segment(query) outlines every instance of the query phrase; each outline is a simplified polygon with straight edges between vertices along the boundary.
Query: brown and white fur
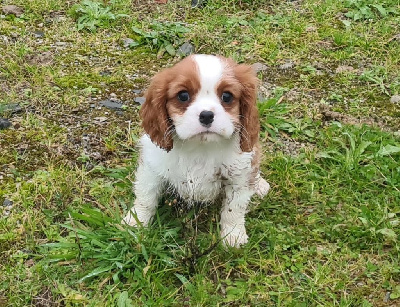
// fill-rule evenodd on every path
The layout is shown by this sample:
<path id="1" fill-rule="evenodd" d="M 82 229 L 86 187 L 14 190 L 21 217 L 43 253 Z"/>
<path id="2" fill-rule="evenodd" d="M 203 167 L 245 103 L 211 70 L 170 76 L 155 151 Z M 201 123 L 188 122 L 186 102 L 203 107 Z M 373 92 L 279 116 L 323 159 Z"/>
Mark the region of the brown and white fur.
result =
<path id="1" fill-rule="evenodd" d="M 220 56 L 204 55 L 191 55 L 172 67 L 162 71 L 153 78 L 146 95 L 146 100 L 141 110 L 142 124 L 146 133 L 140 140 L 141 150 L 134 188 L 136 196 L 133 208 L 122 221 L 133 226 L 139 222 L 147 226 L 154 215 L 161 195 L 165 189 L 171 187 L 184 199 L 189 203 L 204 202 L 213 202 L 219 197 L 223 198 L 220 224 L 221 236 L 226 244 L 237 247 L 247 242 L 248 238 L 245 227 L 245 216 L 250 199 L 255 192 L 260 196 L 266 195 L 270 185 L 260 177 L 259 167 L 261 153 L 258 139 L 259 135 L 259 120 L 256 106 L 257 78 L 251 66 L 236 63 L 232 60 Z"/>

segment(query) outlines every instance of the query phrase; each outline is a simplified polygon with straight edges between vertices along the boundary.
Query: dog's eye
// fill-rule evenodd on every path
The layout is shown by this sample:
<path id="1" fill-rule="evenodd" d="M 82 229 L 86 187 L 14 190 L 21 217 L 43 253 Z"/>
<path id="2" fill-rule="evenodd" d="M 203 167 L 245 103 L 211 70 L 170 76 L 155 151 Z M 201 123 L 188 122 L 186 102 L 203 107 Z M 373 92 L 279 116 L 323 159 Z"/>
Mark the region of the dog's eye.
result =
<path id="1" fill-rule="evenodd" d="M 180 91 L 177 96 L 178 100 L 181 102 L 188 102 L 190 100 L 190 96 L 188 92 L 186 91 Z"/>
<path id="2" fill-rule="evenodd" d="M 229 92 L 223 92 L 222 97 L 221 95 L 221 99 L 224 103 L 228 103 L 228 104 L 232 102 L 233 98 L 233 95 Z"/>

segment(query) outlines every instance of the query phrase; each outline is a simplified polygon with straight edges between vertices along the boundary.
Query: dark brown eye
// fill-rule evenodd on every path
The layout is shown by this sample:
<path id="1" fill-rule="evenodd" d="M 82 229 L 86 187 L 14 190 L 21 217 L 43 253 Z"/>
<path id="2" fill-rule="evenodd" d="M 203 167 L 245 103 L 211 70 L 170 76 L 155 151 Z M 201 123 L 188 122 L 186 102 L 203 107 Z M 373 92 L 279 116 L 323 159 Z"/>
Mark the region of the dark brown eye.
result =
<path id="1" fill-rule="evenodd" d="M 180 91 L 177 96 L 178 100 L 183 103 L 185 103 L 189 101 L 190 100 L 190 96 L 188 92 L 186 91 Z"/>
<path id="2" fill-rule="evenodd" d="M 229 92 L 223 92 L 222 97 L 221 95 L 221 100 L 225 103 L 229 104 L 230 103 L 233 101 L 233 95 Z"/>

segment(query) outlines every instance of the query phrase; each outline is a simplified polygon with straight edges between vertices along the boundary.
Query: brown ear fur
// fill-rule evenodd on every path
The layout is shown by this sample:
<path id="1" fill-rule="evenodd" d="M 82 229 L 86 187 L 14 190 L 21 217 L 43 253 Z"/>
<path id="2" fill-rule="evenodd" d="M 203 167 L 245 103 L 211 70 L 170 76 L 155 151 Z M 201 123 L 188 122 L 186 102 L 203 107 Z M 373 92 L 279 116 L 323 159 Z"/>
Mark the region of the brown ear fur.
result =
<path id="1" fill-rule="evenodd" d="M 258 142 L 260 126 L 257 105 L 256 106 L 257 98 L 257 93 L 258 79 L 252 67 L 248 65 L 240 64 L 234 68 L 236 77 L 240 82 L 242 86 L 242 91 L 240 101 L 240 118 L 241 126 L 240 137 L 241 135 L 240 144 L 241 150 L 244 152 L 251 152 L 255 144 Z"/>
<path id="2" fill-rule="evenodd" d="M 142 126 L 147 134 L 149 135 L 153 143 L 169 152 L 173 147 L 173 142 L 171 134 L 172 125 L 169 118 L 166 107 L 168 86 L 169 81 L 168 79 L 169 71 L 167 69 L 154 76 L 146 93 L 146 99 L 140 110 L 140 114 L 142 118 Z"/>

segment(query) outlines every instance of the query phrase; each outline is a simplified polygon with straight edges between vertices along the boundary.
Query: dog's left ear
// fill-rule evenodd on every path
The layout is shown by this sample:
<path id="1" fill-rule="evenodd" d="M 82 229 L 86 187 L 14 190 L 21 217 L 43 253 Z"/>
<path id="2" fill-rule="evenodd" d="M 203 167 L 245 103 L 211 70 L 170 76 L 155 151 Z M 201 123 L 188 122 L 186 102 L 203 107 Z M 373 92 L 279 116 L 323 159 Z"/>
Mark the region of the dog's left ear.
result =
<path id="1" fill-rule="evenodd" d="M 165 150 L 170 151 L 173 147 L 173 142 L 171 134 L 172 125 L 169 118 L 166 106 L 167 100 L 167 95 L 169 80 L 169 72 L 167 68 L 156 75 L 152 80 L 146 94 L 146 98 L 145 102 L 141 108 L 140 113 L 142 120 L 142 125 L 145 131 L 149 136 L 153 143 Z"/>
<path id="2" fill-rule="evenodd" d="M 243 152 L 251 152 L 255 144 L 258 142 L 260 126 L 257 105 L 257 90 L 259 81 L 252 66 L 240 64 L 234 68 L 235 76 L 242 86 L 242 90 L 240 100 L 240 120 L 241 124 L 240 139 L 240 147 Z"/>

